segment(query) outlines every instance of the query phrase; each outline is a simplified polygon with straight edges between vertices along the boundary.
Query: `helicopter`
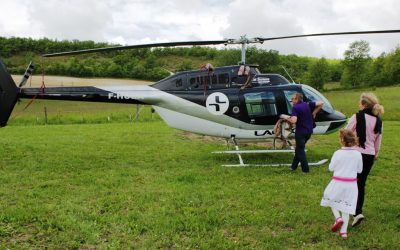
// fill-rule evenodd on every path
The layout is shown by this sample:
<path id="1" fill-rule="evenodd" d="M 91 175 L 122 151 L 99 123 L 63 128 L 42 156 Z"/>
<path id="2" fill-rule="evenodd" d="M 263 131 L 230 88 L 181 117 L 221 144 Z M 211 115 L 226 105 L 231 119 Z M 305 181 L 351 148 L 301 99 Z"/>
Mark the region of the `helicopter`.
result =
<path id="1" fill-rule="evenodd" d="M 283 75 L 272 73 L 261 73 L 256 64 L 245 64 L 246 45 L 253 43 L 263 43 L 267 41 L 304 37 L 365 34 L 400 33 L 400 30 L 378 30 L 374 31 L 366 31 L 323 33 L 264 38 L 258 37 L 249 39 L 245 36 L 235 39 L 157 43 L 100 48 L 47 54 L 41 55 L 45 57 L 66 56 L 90 53 L 142 48 L 213 45 L 241 44 L 241 62 L 237 65 L 214 68 L 211 64 L 204 65 L 201 69 L 176 73 L 151 85 L 127 86 L 115 86 L 59 87 L 29 88 L 23 87 L 33 70 L 33 66 L 29 65 L 21 83 L 17 87 L 6 68 L 0 60 L 0 127 L 5 127 L 15 104 L 19 98 L 60 100 L 139 104 L 150 105 L 170 127 L 198 134 L 217 137 L 226 139 L 228 149 L 230 141 L 235 145 L 235 150 L 219 151 L 225 153 L 234 153 L 239 156 L 240 166 L 244 166 L 243 160 L 240 154 L 249 152 L 239 150 L 237 140 L 256 141 L 268 139 L 277 139 L 273 128 L 283 114 L 291 114 L 291 96 L 297 92 L 303 94 L 305 101 L 323 101 L 322 110 L 316 115 L 315 122 L 314 134 L 328 134 L 334 132 L 345 124 L 347 120 L 346 116 L 333 108 L 329 101 L 319 91 L 305 84 L 298 84 L 288 81 Z M 256 150 L 252 152 L 294 152 L 293 147 L 282 150 Z M 294 129 L 284 134 L 285 140 L 293 136 Z M 326 163 L 319 161 L 316 165 Z"/>

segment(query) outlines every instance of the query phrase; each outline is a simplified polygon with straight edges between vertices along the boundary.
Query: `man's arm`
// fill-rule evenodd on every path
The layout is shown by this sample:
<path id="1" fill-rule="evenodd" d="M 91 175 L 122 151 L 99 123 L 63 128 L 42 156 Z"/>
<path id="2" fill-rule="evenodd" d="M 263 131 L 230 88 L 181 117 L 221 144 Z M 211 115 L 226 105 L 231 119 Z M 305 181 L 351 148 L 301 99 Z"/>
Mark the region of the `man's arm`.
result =
<path id="1" fill-rule="evenodd" d="M 292 124 L 296 124 L 297 120 L 297 110 L 295 104 L 292 108 L 291 116 L 288 116 L 284 117 L 285 120 Z"/>
<path id="2" fill-rule="evenodd" d="M 295 124 L 297 121 L 297 116 L 291 116 L 287 119 L 286 120 L 292 124 Z"/>
<path id="3" fill-rule="evenodd" d="M 314 111 L 312 113 L 313 118 L 315 119 L 316 115 L 322 108 L 324 103 L 321 101 L 316 101 L 316 105 Z"/>
<path id="4" fill-rule="evenodd" d="M 297 117 L 296 115 L 292 116 L 287 115 L 283 114 L 282 115 L 281 113 L 280 118 L 283 119 L 288 122 L 294 124 L 297 122 Z"/>

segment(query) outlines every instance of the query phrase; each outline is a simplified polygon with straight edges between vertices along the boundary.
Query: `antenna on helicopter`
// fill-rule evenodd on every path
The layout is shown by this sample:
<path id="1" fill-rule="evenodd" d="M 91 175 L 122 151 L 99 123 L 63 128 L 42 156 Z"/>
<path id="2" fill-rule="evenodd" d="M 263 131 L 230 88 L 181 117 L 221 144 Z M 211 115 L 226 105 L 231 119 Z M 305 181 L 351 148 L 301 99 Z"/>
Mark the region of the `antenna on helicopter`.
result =
<path id="1" fill-rule="evenodd" d="M 292 81 L 292 83 L 296 83 L 295 82 L 291 76 L 283 65 L 281 65 L 281 66 L 289 77 Z"/>

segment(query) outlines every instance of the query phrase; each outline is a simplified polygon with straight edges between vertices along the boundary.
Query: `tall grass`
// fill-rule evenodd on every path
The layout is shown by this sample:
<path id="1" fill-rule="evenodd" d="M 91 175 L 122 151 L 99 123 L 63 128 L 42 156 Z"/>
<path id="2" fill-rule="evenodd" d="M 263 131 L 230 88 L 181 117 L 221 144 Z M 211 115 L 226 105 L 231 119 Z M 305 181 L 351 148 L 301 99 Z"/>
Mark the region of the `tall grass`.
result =
<path id="1" fill-rule="evenodd" d="M 130 122 L 143 121 L 158 120 L 160 119 L 156 113 L 152 113 L 150 106 L 128 104 L 106 103 L 80 102 L 43 100 L 36 100 L 25 110 L 24 110 L 29 101 L 25 99 L 16 105 L 8 124 L 12 126 L 15 125 L 33 125 L 56 124 L 87 124 L 110 123 Z"/>

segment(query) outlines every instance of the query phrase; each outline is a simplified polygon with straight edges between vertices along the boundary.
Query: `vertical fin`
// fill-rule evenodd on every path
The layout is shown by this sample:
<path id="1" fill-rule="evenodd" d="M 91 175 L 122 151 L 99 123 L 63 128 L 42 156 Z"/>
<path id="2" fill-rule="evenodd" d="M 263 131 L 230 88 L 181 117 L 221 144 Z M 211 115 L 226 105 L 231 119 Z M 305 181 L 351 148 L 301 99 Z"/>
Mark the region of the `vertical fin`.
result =
<path id="1" fill-rule="evenodd" d="M 6 126 L 8 120 L 17 101 L 19 88 L 17 88 L 17 87 L 11 76 L 8 72 L 2 60 L 0 58 L 0 127 L 2 127 Z"/>

